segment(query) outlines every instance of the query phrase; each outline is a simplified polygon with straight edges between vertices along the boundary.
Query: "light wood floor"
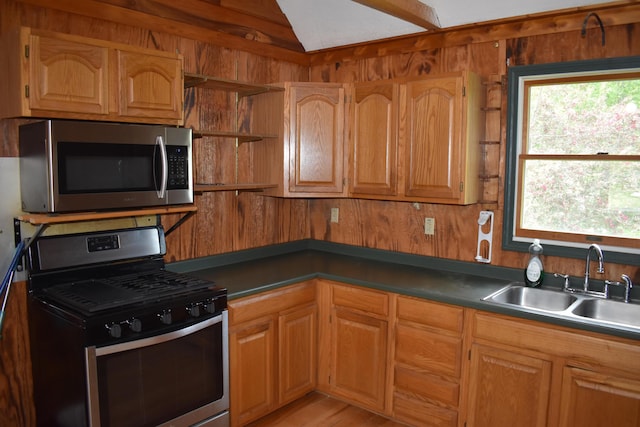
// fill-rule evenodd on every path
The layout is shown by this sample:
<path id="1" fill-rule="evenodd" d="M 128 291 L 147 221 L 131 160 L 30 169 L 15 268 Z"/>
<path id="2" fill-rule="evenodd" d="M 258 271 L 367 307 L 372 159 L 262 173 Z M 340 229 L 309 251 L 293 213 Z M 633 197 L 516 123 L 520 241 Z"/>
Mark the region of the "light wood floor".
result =
<path id="1" fill-rule="evenodd" d="M 406 427 L 405 425 L 387 419 L 381 416 L 374 414 L 319 393 L 310 393 L 310 394 L 286 406 L 275 412 L 248 425 L 247 427 L 353 427 L 365 426 L 370 427 L 376 426 L 383 427 Z"/>

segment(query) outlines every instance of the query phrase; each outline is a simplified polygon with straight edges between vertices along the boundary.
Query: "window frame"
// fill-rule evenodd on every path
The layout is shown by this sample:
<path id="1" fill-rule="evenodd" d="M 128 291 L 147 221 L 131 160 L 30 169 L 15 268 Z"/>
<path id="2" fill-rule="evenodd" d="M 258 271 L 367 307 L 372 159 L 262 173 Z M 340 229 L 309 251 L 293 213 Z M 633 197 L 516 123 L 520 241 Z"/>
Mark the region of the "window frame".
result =
<path id="1" fill-rule="evenodd" d="M 519 157 L 522 145 L 523 121 L 526 115 L 524 110 L 525 82 L 529 80 L 550 80 L 560 77 L 589 74 L 618 75 L 626 71 L 640 71 L 640 56 L 573 61 L 569 62 L 513 66 L 508 69 L 506 147 L 504 199 L 504 216 L 502 234 L 502 249 L 512 251 L 527 252 L 533 238 L 516 235 L 516 216 L 518 212 L 516 200 L 522 174 L 519 168 Z M 541 239 L 545 254 L 570 258 L 583 258 L 590 243 L 598 243 L 606 253 L 606 259 L 611 262 L 630 265 L 640 265 L 640 239 L 637 248 L 607 246 L 597 241 L 581 243 L 575 242 L 564 242 Z"/>

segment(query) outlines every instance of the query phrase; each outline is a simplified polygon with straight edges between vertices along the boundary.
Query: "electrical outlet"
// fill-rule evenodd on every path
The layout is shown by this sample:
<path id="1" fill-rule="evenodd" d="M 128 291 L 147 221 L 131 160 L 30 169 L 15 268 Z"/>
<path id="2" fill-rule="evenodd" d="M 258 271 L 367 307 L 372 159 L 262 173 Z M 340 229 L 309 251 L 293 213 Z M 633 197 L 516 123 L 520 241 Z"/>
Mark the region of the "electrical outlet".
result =
<path id="1" fill-rule="evenodd" d="M 339 221 L 339 208 L 331 208 L 331 222 L 334 223 L 338 223 Z"/>
<path id="2" fill-rule="evenodd" d="M 424 229 L 425 235 L 434 235 L 435 229 L 435 220 L 434 218 L 426 217 L 425 220 L 424 225 Z"/>

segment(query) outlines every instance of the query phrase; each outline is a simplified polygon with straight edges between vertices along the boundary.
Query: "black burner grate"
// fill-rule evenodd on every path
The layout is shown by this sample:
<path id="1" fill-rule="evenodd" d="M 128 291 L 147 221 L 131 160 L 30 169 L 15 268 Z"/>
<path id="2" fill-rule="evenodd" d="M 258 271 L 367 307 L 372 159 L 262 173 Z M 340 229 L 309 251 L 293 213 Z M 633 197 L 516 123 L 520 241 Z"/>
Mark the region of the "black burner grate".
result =
<path id="1" fill-rule="evenodd" d="M 92 313 L 108 309 L 136 303 L 155 301 L 184 295 L 196 291 L 214 286 L 212 282 L 164 270 L 159 270 L 154 272 L 138 273 L 119 276 L 85 280 L 57 285 L 44 289 L 48 296 L 62 304 L 84 311 Z"/>

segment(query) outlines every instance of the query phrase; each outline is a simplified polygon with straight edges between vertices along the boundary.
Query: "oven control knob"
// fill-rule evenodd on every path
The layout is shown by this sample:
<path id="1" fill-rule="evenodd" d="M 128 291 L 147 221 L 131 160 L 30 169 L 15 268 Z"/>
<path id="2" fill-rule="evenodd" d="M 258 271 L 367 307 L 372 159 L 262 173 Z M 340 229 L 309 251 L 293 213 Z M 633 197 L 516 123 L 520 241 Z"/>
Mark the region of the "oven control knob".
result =
<path id="1" fill-rule="evenodd" d="M 216 309 L 215 302 L 213 301 L 208 301 L 204 303 L 204 308 L 206 312 L 211 314 L 215 313 Z"/>
<path id="2" fill-rule="evenodd" d="M 200 306 L 196 304 L 193 304 L 189 306 L 188 305 L 187 310 L 188 314 L 192 317 L 196 318 L 200 316 Z"/>
<path id="3" fill-rule="evenodd" d="M 132 332 L 141 332 L 142 328 L 142 324 L 141 320 L 136 318 L 132 318 L 126 322 Z"/>
<path id="4" fill-rule="evenodd" d="M 171 310 L 163 310 L 162 313 L 157 314 L 162 324 L 169 325 L 172 323 L 172 317 Z"/>
<path id="5" fill-rule="evenodd" d="M 112 324 L 108 325 L 110 324 L 105 325 L 109 335 L 114 338 L 119 338 L 121 337 L 122 329 L 120 324 L 116 323 L 112 323 Z"/>

